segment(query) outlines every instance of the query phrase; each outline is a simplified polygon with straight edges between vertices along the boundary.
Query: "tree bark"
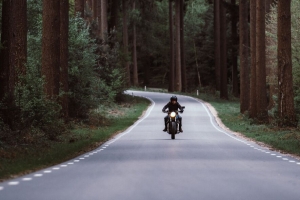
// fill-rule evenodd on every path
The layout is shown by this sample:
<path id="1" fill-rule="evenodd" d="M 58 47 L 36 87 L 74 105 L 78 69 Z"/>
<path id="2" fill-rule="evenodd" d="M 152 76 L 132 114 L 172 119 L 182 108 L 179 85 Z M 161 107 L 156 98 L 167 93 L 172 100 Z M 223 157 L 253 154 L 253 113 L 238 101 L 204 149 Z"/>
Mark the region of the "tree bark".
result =
<path id="1" fill-rule="evenodd" d="M 233 91 L 232 91 L 234 96 L 237 97 L 239 96 L 238 76 L 238 41 L 239 43 L 237 32 L 237 26 L 238 14 L 235 8 L 236 6 L 236 0 L 231 0 L 231 3 L 233 7 L 232 12 L 232 20 L 231 18 L 232 26 L 232 66 L 232 85 Z"/>
<path id="2" fill-rule="evenodd" d="M 98 10 L 97 14 L 97 18 L 98 18 L 97 24 L 98 28 L 97 36 L 100 40 L 102 37 L 102 28 L 101 30 L 102 26 L 101 28 L 102 21 L 102 17 L 101 14 L 102 16 L 101 12 L 102 14 L 101 6 L 101 2 L 98 2 L 97 5 L 97 12 Z"/>
<path id="3" fill-rule="evenodd" d="M 220 0 L 214 0 L 214 40 L 215 58 L 215 74 L 216 90 L 220 90 L 220 77 L 221 59 L 220 42 L 221 44 L 220 37 L 221 33 L 220 32 Z"/>
<path id="4" fill-rule="evenodd" d="M 226 13 L 226 9 L 224 5 L 224 4 L 223 0 L 220 5 L 220 23 L 221 21 L 220 30 L 221 33 L 220 38 L 221 41 L 220 46 L 221 55 L 220 62 L 221 60 L 220 71 L 220 98 L 223 99 L 228 99 L 227 79 L 227 37 L 226 39 L 227 31 Z"/>
<path id="5" fill-rule="evenodd" d="M 13 106 L 14 98 L 14 93 L 15 87 L 19 82 L 18 77 L 26 74 L 27 50 L 27 0 L 14 1 L 10 1 L 7 0 L 3 1 L 2 14 L 2 28 L 1 41 L 4 47 L 1 51 L 1 100 L 1 101 L 6 94 L 8 103 Z"/>
<path id="6" fill-rule="evenodd" d="M 97 0 L 93 0 L 93 7 L 92 5 L 93 11 L 93 18 L 97 23 L 98 13 L 98 3 L 99 1 Z"/>
<path id="7" fill-rule="evenodd" d="M 180 40 L 181 62 L 181 66 L 182 84 L 182 90 L 183 92 L 187 92 L 187 83 L 186 74 L 185 57 L 184 39 L 184 5 L 184 0 L 180 0 Z"/>
<path id="8" fill-rule="evenodd" d="M 111 33 L 111 31 L 115 30 L 118 25 L 118 11 L 120 3 L 120 0 L 112 0 L 111 7 L 110 22 L 109 20 L 108 29 L 109 33 Z"/>
<path id="9" fill-rule="evenodd" d="M 175 47 L 176 56 L 175 69 L 176 67 L 175 78 L 175 90 L 179 92 L 183 91 L 182 90 L 182 86 L 181 65 L 181 59 L 180 34 L 180 0 L 176 0 L 175 3 L 175 13 L 176 19 L 175 17 L 176 29 L 175 39 L 176 41 L 176 49 Z"/>
<path id="10" fill-rule="evenodd" d="M 128 18 L 127 11 L 127 2 L 126 0 L 122 0 L 123 14 L 123 45 L 124 59 L 126 78 L 125 82 L 127 86 L 130 86 L 130 68 L 128 58 L 128 35 L 127 18 Z"/>
<path id="11" fill-rule="evenodd" d="M 1 50 L 0 59 L 0 100 L 3 100 L 5 96 L 9 93 L 9 53 L 10 45 L 9 38 L 11 34 L 10 33 L 11 27 L 10 29 L 11 23 L 11 19 L 10 15 L 11 11 L 11 1 L 7 0 L 3 0 L 2 5 L 2 24 L 1 43 L 4 47 L 0 49 Z"/>
<path id="12" fill-rule="evenodd" d="M 169 75 L 169 92 L 173 92 L 174 90 L 174 86 L 175 74 L 174 70 L 175 66 L 174 57 L 174 42 L 173 25 L 173 4 L 172 0 L 169 0 L 169 24 L 170 42 L 170 58 Z"/>
<path id="13" fill-rule="evenodd" d="M 251 65 L 251 75 L 250 84 L 250 100 L 249 117 L 252 118 L 256 118 L 257 116 L 257 112 L 256 93 L 256 1 L 250 1 L 250 45 Z"/>
<path id="14" fill-rule="evenodd" d="M 12 45 L 11 43 L 12 51 L 12 55 L 10 65 L 10 67 L 15 75 L 11 82 L 12 86 L 12 92 L 14 86 L 18 81 L 18 76 L 21 75 L 25 75 L 26 71 L 27 53 L 27 1 L 25 0 L 19 0 L 18 2 L 14 1 L 12 1 L 12 13 L 13 17 L 12 22 L 13 26 L 12 27 L 12 34 L 10 38 L 12 39 Z"/>
<path id="15" fill-rule="evenodd" d="M 256 0 L 256 84 L 256 90 L 257 112 L 257 118 L 260 123 L 266 123 L 268 122 L 267 101 L 266 78 L 266 71 L 265 54 L 266 56 L 265 49 L 265 2 L 260 0 Z"/>
<path id="16" fill-rule="evenodd" d="M 266 35 L 266 46 L 268 50 L 267 52 L 266 50 L 266 74 L 268 78 L 267 80 L 268 88 L 268 108 L 269 110 L 273 108 L 274 107 L 276 103 L 273 98 L 274 95 L 277 95 L 277 68 L 273 67 L 275 66 L 273 65 L 275 56 L 277 60 L 277 49 L 272 51 L 270 50 L 274 44 L 275 42 L 277 45 L 277 39 L 275 39 L 268 35 Z M 274 0 L 266 0 L 266 19 L 270 18 L 270 16 L 268 15 L 271 10 L 271 6 L 274 2 Z M 271 26 L 266 26 L 266 32 L 269 32 L 272 31 L 267 28 Z"/>
<path id="17" fill-rule="evenodd" d="M 282 128 L 284 126 L 293 127 L 297 126 L 294 104 L 293 82 L 292 67 L 292 62 L 291 39 L 291 12 L 290 8 L 291 4 L 291 0 L 278 0 L 278 27 L 277 31 L 278 43 L 278 104 L 279 124 Z"/>
<path id="18" fill-rule="evenodd" d="M 108 30 L 107 19 L 107 0 L 101 0 L 101 34 L 103 42 L 105 40 L 106 40 L 107 35 L 108 31 L 107 28 Z"/>
<path id="19" fill-rule="evenodd" d="M 249 73 L 250 73 L 248 59 L 249 55 L 248 44 L 249 39 L 248 38 L 248 0 L 240 0 L 239 16 L 240 16 L 239 26 L 240 32 L 240 41 L 239 45 L 240 61 L 240 112 L 243 113 L 249 109 L 249 105 L 250 91 L 249 93 L 250 88 Z"/>
<path id="20" fill-rule="evenodd" d="M 59 70 L 60 62 L 60 4 L 60 0 L 51 0 L 53 1 L 43 0 L 43 19 L 42 42 L 42 74 L 45 78 L 44 91 L 48 98 L 57 98 L 59 92 L 59 88 L 60 68 Z"/>
<path id="21" fill-rule="evenodd" d="M 138 86 L 139 85 L 138 76 L 138 72 L 137 59 L 136 42 L 136 25 L 134 21 L 133 26 L 133 82 L 134 86 Z M 133 2 L 133 10 L 135 10 L 135 0 Z"/>
<path id="22" fill-rule="evenodd" d="M 68 96 L 67 94 L 69 90 L 68 83 L 68 54 L 69 52 L 68 47 L 68 43 L 69 33 L 68 35 L 69 29 L 69 0 L 61 0 L 60 3 L 60 69 L 61 67 L 60 76 L 61 89 L 63 93 L 64 93 L 61 98 L 60 101 L 62 108 L 62 114 L 65 119 L 67 119 L 69 115 L 68 114 Z"/>

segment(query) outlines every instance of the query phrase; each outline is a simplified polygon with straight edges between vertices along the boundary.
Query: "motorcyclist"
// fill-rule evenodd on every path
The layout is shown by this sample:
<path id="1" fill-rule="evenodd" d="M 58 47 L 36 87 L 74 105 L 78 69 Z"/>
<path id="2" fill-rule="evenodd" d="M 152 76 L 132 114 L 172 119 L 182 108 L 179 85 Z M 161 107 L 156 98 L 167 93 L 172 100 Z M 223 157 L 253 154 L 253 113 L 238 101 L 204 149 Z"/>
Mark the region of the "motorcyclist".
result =
<path id="1" fill-rule="evenodd" d="M 183 112 L 183 108 L 182 107 L 178 102 L 177 100 L 178 100 L 176 96 L 172 96 L 170 99 L 170 103 L 169 101 L 163 108 L 162 111 L 165 112 L 166 112 L 166 109 L 168 109 L 168 112 L 176 111 L 180 110 L 180 112 Z M 179 131 L 182 132 L 183 132 L 182 127 L 182 118 L 179 114 L 177 115 L 179 122 Z M 165 132 L 167 131 L 168 115 L 164 118 L 165 128 L 162 130 Z"/>

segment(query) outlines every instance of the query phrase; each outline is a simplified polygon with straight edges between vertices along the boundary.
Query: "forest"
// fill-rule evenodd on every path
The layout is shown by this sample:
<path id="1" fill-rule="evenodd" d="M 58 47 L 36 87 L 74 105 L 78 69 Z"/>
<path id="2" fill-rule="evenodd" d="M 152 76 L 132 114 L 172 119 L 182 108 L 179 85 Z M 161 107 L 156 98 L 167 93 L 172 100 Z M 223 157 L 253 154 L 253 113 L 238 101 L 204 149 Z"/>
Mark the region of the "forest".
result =
<path id="1" fill-rule="evenodd" d="M 197 89 L 201 93 L 212 93 L 222 99 L 238 98 L 240 102 L 240 112 L 259 124 L 272 124 L 279 127 L 297 127 L 300 114 L 300 36 L 299 32 L 300 22 L 300 2 L 296 0 L 147 0 L 140 1 L 130 0 L 21 0 L 14 1 L 2 0 L 0 5 L 1 9 L 0 84 L 0 146 L 10 138 L 19 138 L 26 133 L 49 139 L 55 139 L 71 120 L 85 121 L 92 109 L 99 109 L 121 100 L 123 91 L 129 88 L 150 87 L 166 89 L 170 92 L 194 93 Z"/>

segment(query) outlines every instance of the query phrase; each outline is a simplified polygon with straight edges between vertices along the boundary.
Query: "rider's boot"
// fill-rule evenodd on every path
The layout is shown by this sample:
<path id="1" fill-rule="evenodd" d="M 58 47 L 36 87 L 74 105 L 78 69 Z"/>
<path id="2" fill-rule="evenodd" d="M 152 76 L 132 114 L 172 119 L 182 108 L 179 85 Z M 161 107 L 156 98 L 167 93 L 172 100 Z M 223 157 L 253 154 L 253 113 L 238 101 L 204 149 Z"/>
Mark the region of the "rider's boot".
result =
<path id="1" fill-rule="evenodd" d="M 182 132 L 183 132 L 181 124 L 179 127 L 179 131 Z"/>
<path id="2" fill-rule="evenodd" d="M 163 130 L 165 133 L 167 130 L 167 124 L 165 124 L 165 128 Z"/>
<path id="3" fill-rule="evenodd" d="M 164 118 L 165 129 L 164 127 L 163 131 L 166 132 L 167 130 L 167 118 Z"/>

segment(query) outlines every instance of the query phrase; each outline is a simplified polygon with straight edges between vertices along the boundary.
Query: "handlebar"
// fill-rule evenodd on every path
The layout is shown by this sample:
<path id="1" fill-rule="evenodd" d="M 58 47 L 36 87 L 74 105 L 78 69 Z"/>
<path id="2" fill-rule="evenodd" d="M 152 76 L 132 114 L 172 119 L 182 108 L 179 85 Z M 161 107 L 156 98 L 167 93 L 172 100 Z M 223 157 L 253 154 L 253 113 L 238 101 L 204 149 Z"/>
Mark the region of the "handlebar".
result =
<path id="1" fill-rule="evenodd" d="M 179 111 L 175 111 L 178 112 L 183 113 L 185 108 L 185 106 L 180 107 L 183 109 Z M 170 113 L 168 110 L 166 111 L 161 111 L 164 113 Z"/>

